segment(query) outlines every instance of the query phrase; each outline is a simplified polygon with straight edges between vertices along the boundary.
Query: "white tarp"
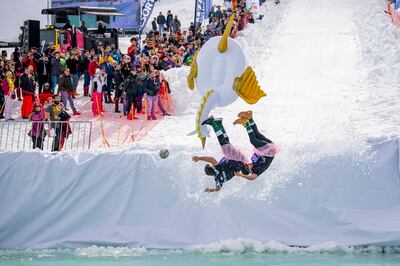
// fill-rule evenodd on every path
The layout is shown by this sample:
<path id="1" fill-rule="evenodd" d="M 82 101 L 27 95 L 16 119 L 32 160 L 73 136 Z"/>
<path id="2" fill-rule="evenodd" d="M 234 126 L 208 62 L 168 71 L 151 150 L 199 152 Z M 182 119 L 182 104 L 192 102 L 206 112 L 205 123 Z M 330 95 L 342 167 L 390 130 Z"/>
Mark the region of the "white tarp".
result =
<path id="1" fill-rule="evenodd" d="M 272 197 L 267 200 L 241 196 L 240 192 L 214 200 L 224 194 L 213 194 L 199 193 L 200 197 L 190 197 L 182 183 L 197 179 L 202 173 L 198 166 L 187 167 L 190 154 L 183 152 L 172 152 L 168 160 L 160 160 L 152 153 L 140 151 L 106 152 L 97 154 L 88 154 L 52 156 L 34 152 L 0 153 L 0 248 L 18 248 L 79 247 L 92 244 L 101 245 L 137 245 L 158 248 L 179 248 L 241 237 L 265 242 L 275 240 L 286 244 L 303 245 L 317 244 L 332 241 L 347 245 L 373 244 L 400 245 L 400 201 L 399 148 L 398 139 L 373 145 L 369 159 L 356 161 L 350 156 L 324 158 L 307 167 L 307 172 L 300 174 L 296 181 L 275 190 Z M 235 178 L 227 183 L 220 193 L 230 190 L 242 181 L 246 187 L 260 185 L 259 181 L 247 182 Z M 193 183 L 195 190 L 204 188 Z"/>

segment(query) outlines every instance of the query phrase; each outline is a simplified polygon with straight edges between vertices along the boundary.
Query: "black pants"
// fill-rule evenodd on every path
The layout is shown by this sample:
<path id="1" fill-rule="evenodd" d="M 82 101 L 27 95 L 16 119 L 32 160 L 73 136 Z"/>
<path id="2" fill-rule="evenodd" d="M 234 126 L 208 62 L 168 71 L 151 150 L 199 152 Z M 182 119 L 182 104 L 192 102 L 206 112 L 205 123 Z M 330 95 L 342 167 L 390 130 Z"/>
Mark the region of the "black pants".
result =
<path id="1" fill-rule="evenodd" d="M 61 137 L 62 130 L 62 126 L 61 124 L 57 124 L 55 127 L 55 132 L 56 136 L 54 138 L 52 146 L 52 151 L 60 151 Z"/>
<path id="2" fill-rule="evenodd" d="M 136 109 L 138 113 L 142 112 L 143 104 L 142 105 L 143 96 L 137 96 L 136 101 Z"/>
<path id="3" fill-rule="evenodd" d="M 5 105 L 5 97 L 3 91 L 0 91 L 0 116 L 2 116 L 4 111 Z"/>
<path id="4" fill-rule="evenodd" d="M 267 144 L 272 143 L 272 141 L 271 140 L 267 138 L 259 132 L 257 127 L 255 123 L 254 125 L 251 126 L 251 127 L 253 131 L 252 132 L 248 132 L 249 138 L 251 143 L 255 148 L 259 148 Z"/>
<path id="5" fill-rule="evenodd" d="M 136 95 L 132 94 L 127 94 L 127 108 L 128 112 L 131 112 L 132 110 L 132 104 L 133 106 L 133 110 L 137 109 L 136 108 L 137 103 L 136 102 Z M 133 113 L 132 116 L 134 113 L 133 111 Z"/>
<path id="6" fill-rule="evenodd" d="M 39 149 L 43 150 L 43 140 L 42 136 L 37 136 L 39 137 L 34 136 L 30 137 L 32 138 L 33 145 L 33 149 L 39 148 Z"/>

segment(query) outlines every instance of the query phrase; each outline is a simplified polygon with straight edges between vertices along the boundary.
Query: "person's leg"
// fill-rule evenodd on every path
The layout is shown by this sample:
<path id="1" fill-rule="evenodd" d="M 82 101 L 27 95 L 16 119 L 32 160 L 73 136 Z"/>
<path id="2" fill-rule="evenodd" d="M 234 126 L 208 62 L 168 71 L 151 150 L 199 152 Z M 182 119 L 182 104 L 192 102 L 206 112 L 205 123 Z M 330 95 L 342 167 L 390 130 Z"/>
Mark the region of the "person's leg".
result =
<path id="1" fill-rule="evenodd" d="M 68 94 L 66 92 L 62 91 L 61 92 L 61 101 L 64 105 L 65 108 L 67 108 Z"/>
<path id="2" fill-rule="evenodd" d="M 78 83 L 78 78 L 77 74 L 71 74 L 72 81 L 73 85 L 72 83 L 74 91 L 75 92 L 76 92 Z"/>
<path id="3" fill-rule="evenodd" d="M 156 108 L 156 107 L 158 104 L 158 96 L 156 95 L 157 96 L 153 96 L 152 103 L 152 107 L 151 114 L 153 118 L 155 118 Z"/>
<path id="4" fill-rule="evenodd" d="M 217 137 L 219 144 L 222 146 L 230 143 L 228 135 L 227 135 L 222 123 L 222 119 L 215 119 L 212 117 L 211 117 L 206 120 L 202 122 L 202 125 L 210 125 L 213 129 Z"/>
<path id="5" fill-rule="evenodd" d="M 137 112 L 140 113 L 142 112 L 142 101 L 143 97 L 141 96 L 137 96 L 136 100 Z"/>
<path id="6" fill-rule="evenodd" d="M 161 96 L 158 95 L 157 98 L 158 99 L 157 104 L 160 110 L 163 114 L 164 116 L 166 113 L 166 111 L 163 105 L 163 102 Z"/>
<path id="7" fill-rule="evenodd" d="M 68 95 L 68 100 L 70 104 L 72 110 L 75 114 L 77 112 L 76 108 L 75 108 L 73 99 L 71 95 Z"/>
<path id="8" fill-rule="evenodd" d="M 255 148 L 259 148 L 271 142 L 257 138 L 257 137 L 252 127 L 249 123 L 246 123 L 245 126 L 246 129 L 250 140 L 250 142 Z"/>
<path id="9" fill-rule="evenodd" d="M 37 146 L 37 137 L 33 136 L 31 136 L 32 141 L 33 145 L 32 147 L 34 150 Z"/>
<path id="10" fill-rule="evenodd" d="M 262 134 L 259 132 L 257 127 L 255 123 L 252 115 L 252 111 L 243 111 L 245 112 L 241 112 L 238 114 L 239 118 L 233 123 L 236 124 L 242 124 L 246 127 L 247 122 L 251 127 L 256 137 L 261 140 L 265 141 L 269 143 L 272 143 L 272 141 L 267 138 Z"/>
<path id="11" fill-rule="evenodd" d="M 127 95 L 127 108 L 126 106 L 127 113 L 131 112 L 132 106 L 133 101 L 132 100 L 133 96 L 131 95 Z"/>
<path id="12" fill-rule="evenodd" d="M 45 81 L 43 80 L 45 80 L 45 76 L 41 75 L 39 76 L 38 85 L 38 93 L 40 94 L 42 91 L 43 85 Z"/>
<path id="13" fill-rule="evenodd" d="M 249 118 L 249 122 L 248 122 L 252 129 L 258 139 L 265 141 L 269 143 L 272 143 L 272 141 L 259 132 L 257 126 L 254 121 L 252 117 L 250 120 Z"/>
<path id="14" fill-rule="evenodd" d="M 9 95 L 5 97 L 4 110 L 4 116 L 6 120 L 10 119 L 12 118 L 13 108 L 13 100 L 11 96 Z"/>
<path id="15" fill-rule="evenodd" d="M 60 145 L 61 137 L 60 139 L 61 135 L 61 124 L 56 124 L 55 131 L 55 136 L 53 141 L 52 150 L 53 151 L 59 151 L 60 149 L 59 150 Z"/>
<path id="16" fill-rule="evenodd" d="M 146 105 L 147 111 L 146 109 L 147 113 L 147 117 L 148 119 L 150 118 L 151 120 L 151 116 L 152 102 L 152 98 L 151 96 L 147 96 L 147 107 Z"/>
<path id="17" fill-rule="evenodd" d="M 57 80 L 56 75 L 51 75 L 51 90 L 54 94 L 55 90 L 55 88 L 57 84 Z"/>
<path id="18" fill-rule="evenodd" d="M 119 109 L 119 97 L 117 96 L 114 97 L 115 112 L 115 113 L 119 113 L 120 112 Z"/>
<path id="19" fill-rule="evenodd" d="M 38 139 L 37 143 L 37 147 L 42 150 L 43 150 L 43 136 L 39 136 Z"/>
<path id="20" fill-rule="evenodd" d="M 122 96 L 123 106 L 123 111 L 125 117 L 127 115 L 129 111 L 127 110 L 129 110 L 128 107 L 127 96 L 125 95 L 126 96 Z"/>
<path id="21" fill-rule="evenodd" d="M 88 96 L 89 90 L 90 81 L 90 77 L 88 72 L 86 69 L 84 72 L 84 96 Z"/>

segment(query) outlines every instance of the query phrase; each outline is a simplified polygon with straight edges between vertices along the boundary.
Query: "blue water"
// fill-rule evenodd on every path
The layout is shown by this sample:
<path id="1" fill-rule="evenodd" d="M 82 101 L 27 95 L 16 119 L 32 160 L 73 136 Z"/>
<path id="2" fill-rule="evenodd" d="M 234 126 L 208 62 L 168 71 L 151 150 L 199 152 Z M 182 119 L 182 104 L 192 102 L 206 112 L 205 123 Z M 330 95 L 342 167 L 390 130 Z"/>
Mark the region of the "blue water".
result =
<path id="1" fill-rule="evenodd" d="M 257 253 L 253 252 L 240 254 L 227 252 L 219 253 L 208 253 L 181 251 L 149 251 L 128 253 L 120 252 L 120 254 L 99 251 L 94 253 L 88 254 L 80 252 L 64 250 L 26 251 L 20 251 L 0 250 L 0 265 L 5 265 L 12 266 L 16 265 L 59 266 L 95 266 L 139 266 L 166 265 L 164 266 L 210 265 L 215 266 L 224 265 L 228 266 L 235 265 L 245 266 L 250 265 L 283 265 L 288 266 L 293 265 L 297 266 L 324 265 L 341 266 L 339 265 L 353 266 L 370 265 L 368 266 L 383 265 L 400 265 L 400 253 L 395 253 L 390 254 L 384 253 L 362 253 L 358 254 L 352 253 L 321 253 L 317 252 L 311 253 L 307 252 L 285 253 Z"/>

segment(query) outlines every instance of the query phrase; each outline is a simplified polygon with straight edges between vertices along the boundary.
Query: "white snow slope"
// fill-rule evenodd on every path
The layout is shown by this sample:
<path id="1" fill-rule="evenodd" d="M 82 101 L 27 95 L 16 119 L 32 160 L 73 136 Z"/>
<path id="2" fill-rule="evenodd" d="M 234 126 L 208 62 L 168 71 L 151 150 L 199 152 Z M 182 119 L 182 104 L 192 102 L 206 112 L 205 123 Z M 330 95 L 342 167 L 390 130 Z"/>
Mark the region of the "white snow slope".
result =
<path id="1" fill-rule="evenodd" d="M 200 96 L 185 89 L 185 79 L 188 69 L 175 69 L 167 73 L 177 102 L 176 115 L 162 121 L 140 142 L 119 150 L 56 155 L 34 152 L 0 154 L 0 247 L 78 247 L 90 245 L 123 245 L 159 248 L 182 248 L 230 239 L 251 239 L 260 242 L 276 241 L 291 245 L 308 246 L 333 241 L 341 245 L 400 245 L 400 189 L 398 80 L 394 78 L 398 70 L 396 43 L 399 29 L 392 26 L 383 11 L 385 4 L 373 0 L 353 1 L 304 0 L 300 1 L 288 1 L 276 7 L 269 0 L 263 12 L 266 16 L 264 20 L 248 27 L 238 39 L 268 96 L 253 107 L 240 100 L 223 109 L 215 110 L 214 115 L 223 117 L 231 141 L 250 155 L 251 149 L 245 130 L 231 124 L 238 111 L 252 108 L 260 130 L 282 147 L 282 151 L 274 160 L 269 170 L 252 183 L 236 178 L 226 183 L 221 191 L 215 194 L 202 193 L 204 187 L 213 185 L 213 180 L 202 173 L 203 164 L 190 162 L 191 155 L 199 154 L 220 156 L 219 147 L 214 137 L 208 140 L 206 150 L 201 152 L 200 141 L 185 134 L 192 130 Z M 163 147 L 170 149 L 170 158 L 161 161 L 156 152 Z"/>

